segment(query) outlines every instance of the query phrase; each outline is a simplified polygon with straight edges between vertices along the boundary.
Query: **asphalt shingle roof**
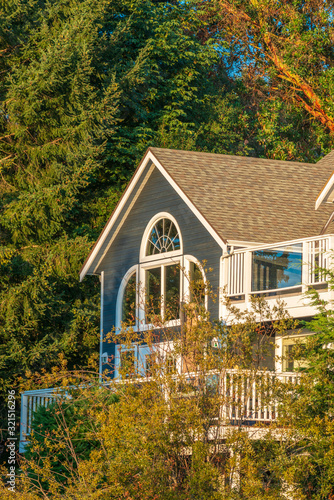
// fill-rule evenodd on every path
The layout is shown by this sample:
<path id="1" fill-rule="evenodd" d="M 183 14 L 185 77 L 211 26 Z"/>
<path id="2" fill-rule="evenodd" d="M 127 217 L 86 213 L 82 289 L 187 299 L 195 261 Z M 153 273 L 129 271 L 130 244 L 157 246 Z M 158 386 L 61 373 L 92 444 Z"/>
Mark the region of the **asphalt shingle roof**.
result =
<path id="1" fill-rule="evenodd" d="M 245 157 L 153 148 L 149 149 L 165 169 L 210 224 L 223 239 L 267 243 L 314 236 L 319 235 L 334 209 L 331 204 L 323 205 L 315 212 L 315 201 L 334 170 L 334 151 L 316 164 L 282 161 Z M 327 233 L 334 233 L 334 222 L 327 229 Z"/>

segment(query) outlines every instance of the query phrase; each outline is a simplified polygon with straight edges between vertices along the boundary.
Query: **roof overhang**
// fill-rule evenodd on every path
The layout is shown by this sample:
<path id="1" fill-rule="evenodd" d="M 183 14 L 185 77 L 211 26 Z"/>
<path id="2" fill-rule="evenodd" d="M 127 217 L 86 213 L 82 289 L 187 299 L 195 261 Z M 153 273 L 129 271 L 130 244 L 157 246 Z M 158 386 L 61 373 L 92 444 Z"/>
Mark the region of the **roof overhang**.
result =
<path id="1" fill-rule="evenodd" d="M 80 272 L 80 281 L 82 281 L 87 274 L 96 274 L 96 269 L 103 258 L 107 250 L 100 256 L 101 249 L 112 229 L 113 229 L 116 223 L 118 231 L 127 217 L 123 217 L 119 222 L 119 218 L 125 205 L 130 197 L 135 187 L 139 181 L 145 169 L 150 161 L 161 173 L 208 231 L 217 243 L 225 250 L 227 242 L 222 238 L 218 234 L 207 220 L 171 176 L 149 148 L 145 154 L 111 216 L 106 224 L 94 246 L 88 256 Z M 98 265 L 93 265 L 99 255 Z M 107 249 L 111 248 L 109 243 Z"/>
<path id="2" fill-rule="evenodd" d="M 334 173 L 333 173 L 330 178 L 327 182 L 323 189 L 320 193 L 316 200 L 315 206 L 315 210 L 316 210 L 324 203 L 333 203 L 334 201 Z"/>

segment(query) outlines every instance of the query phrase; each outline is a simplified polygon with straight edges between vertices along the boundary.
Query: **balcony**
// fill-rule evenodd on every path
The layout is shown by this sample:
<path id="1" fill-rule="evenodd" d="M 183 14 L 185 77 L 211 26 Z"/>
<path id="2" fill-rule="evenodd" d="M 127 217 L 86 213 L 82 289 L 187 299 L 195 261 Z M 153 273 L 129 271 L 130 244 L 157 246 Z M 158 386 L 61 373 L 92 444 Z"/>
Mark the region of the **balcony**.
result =
<path id="1" fill-rule="evenodd" d="M 262 245 L 250 248 L 238 249 L 223 257 L 223 284 L 228 296 L 233 304 L 243 311 L 249 308 L 252 296 L 262 296 L 273 304 L 278 298 L 284 300 L 288 312 L 295 318 L 313 316 L 317 311 L 305 294 L 308 289 L 313 288 L 317 289 L 321 299 L 331 300 L 333 292 L 328 287 L 325 270 L 330 269 L 332 258 L 332 250 L 334 246 L 334 235 L 325 235 L 310 238 L 281 242 L 270 245 Z M 227 316 L 227 309 L 223 306 L 222 317 Z"/>
<path id="2" fill-rule="evenodd" d="M 278 406 L 272 395 L 275 383 L 284 383 L 297 384 L 299 379 L 298 373 L 292 372 L 277 373 L 266 371 L 260 371 L 255 375 L 246 370 L 231 370 L 222 370 L 219 375 L 214 375 L 219 381 L 219 392 L 222 397 L 223 403 L 220 408 L 220 426 L 240 425 L 251 426 L 273 422 L 278 418 Z M 58 398 L 66 398 L 70 397 L 65 389 L 53 389 L 29 390 L 21 394 L 21 423 L 19 452 L 23 453 L 31 431 L 35 411 L 41 406 L 46 407 Z M 193 374 L 189 374 L 190 380 Z"/>

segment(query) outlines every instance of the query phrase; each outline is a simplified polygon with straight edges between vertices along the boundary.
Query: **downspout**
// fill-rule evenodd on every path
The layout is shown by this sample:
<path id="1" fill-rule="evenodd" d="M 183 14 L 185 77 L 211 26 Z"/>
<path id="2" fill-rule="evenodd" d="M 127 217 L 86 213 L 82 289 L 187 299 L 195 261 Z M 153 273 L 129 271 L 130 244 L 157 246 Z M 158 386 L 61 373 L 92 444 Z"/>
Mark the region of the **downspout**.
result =
<path id="1" fill-rule="evenodd" d="M 100 346 L 99 367 L 99 377 L 100 383 L 102 380 L 102 364 L 103 342 L 103 321 L 104 299 L 104 271 L 101 271 L 100 278 L 101 297 L 100 300 Z"/>

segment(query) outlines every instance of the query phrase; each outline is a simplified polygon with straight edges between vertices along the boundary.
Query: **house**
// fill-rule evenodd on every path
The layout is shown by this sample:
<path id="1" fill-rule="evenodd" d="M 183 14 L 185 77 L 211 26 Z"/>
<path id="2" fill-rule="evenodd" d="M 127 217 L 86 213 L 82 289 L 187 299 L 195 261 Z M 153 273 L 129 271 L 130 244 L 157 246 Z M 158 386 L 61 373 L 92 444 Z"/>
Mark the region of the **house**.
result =
<path id="1" fill-rule="evenodd" d="M 187 280 L 177 268 L 192 272 L 200 267 L 204 259 L 212 270 L 209 280 L 212 287 L 220 296 L 220 300 L 207 304 L 212 317 L 224 320 L 226 315 L 221 295 L 225 291 L 241 310 L 246 308 L 251 294 L 265 294 L 270 302 L 283 297 L 291 315 L 297 318 L 311 317 L 316 311 L 305 301 L 303 293 L 309 285 L 317 286 L 324 297 L 329 295 L 325 280 L 316 271 L 317 266 L 326 267 L 330 249 L 334 247 L 332 219 L 334 215 L 331 205 L 332 175 L 334 168 L 334 152 L 327 156 L 316 164 L 312 164 L 193 152 L 149 148 L 122 197 L 83 266 L 80 275 L 81 280 L 88 274 L 99 274 L 101 281 L 101 371 L 113 363 L 116 376 L 120 359 L 116 346 L 104 342 L 103 335 L 113 328 L 120 328 L 124 314 L 124 295 L 128 293 L 128 285 L 135 282 L 157 298 L 174 293 L 181 302 L 187 293 Z M 137 296 L 137 309 L 135 313 L 135 328 L 145 328 L 145 312 Z"/>
<path id="2" fill-rule="evenodd" d="M 227 312 L 222 299 L 224 292 L 242 310 L 247 310 L 252 294 L 263 295 L 270 304 L 283 297 L 290 315 L 296 318 L 310 318 L 316 311 L 303 295 L 309 286 L 318 288 L 321 297 L 328 300 L 332 298 L 325 277 L 316 269 L 330 267 L 330 250 L 334 248 L 334 212 L 331 204 L 334 199 L 334 152 L 313 164 L 194 152 L 149 148 L 140 163 L 123 195 L 81 269 L 80 281 L 87 275 L 99 275 L 101 284 L 101 324 L 100 371 L 108 370 L 116 376 L 122 359 L 117 345 L 105 341 L 105 335 L 114 328 L 120 328 L 122 321 L 132 315 L 134 328 L 140 330 L 148 327 L 145 309 L 141 304 L 140 289 L 153 299 L 157 313 L 165 314 L 168 303 L 180 303 L 188 298 L 189 291 L 185 273 L 200 273 L 206 279 L 201 263 L 205 260 L 207 267 L 212 269 L 209 282 L 218 295 L 217 302 L 208 301 L 207 306 L 212 317 L 227 321 Z M 275 361 L 273 356 L 271 369 L 277 372 L 294 368 Z M 278 337 L 276 354 L 280 356 L 290 346 Z M 180 323 L 180 307 L 175 307 L 173 321 L 176 326 Z M 145 346 L 140 346 L 135 355 L 145 360 Z M 25 403 L 23 421 L 28 422 L 29 402 Z M 128 310 L 129 300 L 136 305 L 133 311 Z M 159 301 L 161 296 L 167 297 L 164 302 Z"/>

